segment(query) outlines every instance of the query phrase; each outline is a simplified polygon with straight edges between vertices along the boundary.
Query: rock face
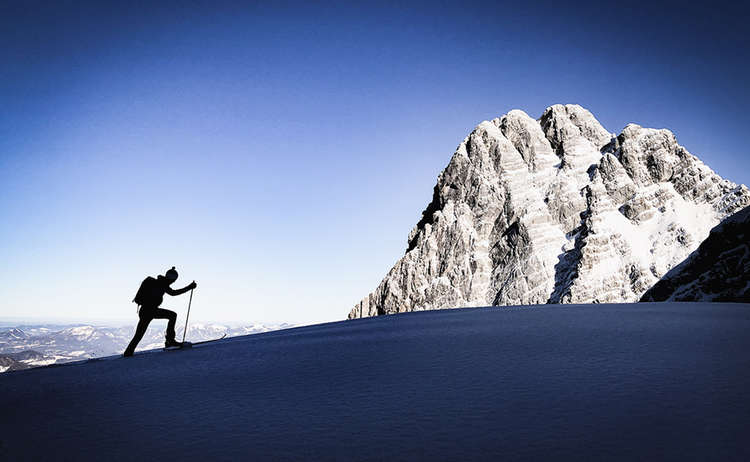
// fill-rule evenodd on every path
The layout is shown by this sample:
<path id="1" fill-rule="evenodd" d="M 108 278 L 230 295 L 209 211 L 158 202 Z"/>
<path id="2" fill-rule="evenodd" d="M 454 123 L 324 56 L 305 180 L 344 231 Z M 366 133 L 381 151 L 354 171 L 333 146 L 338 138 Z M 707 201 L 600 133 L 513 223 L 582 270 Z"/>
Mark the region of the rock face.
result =
<path id="1" fill-rule="evenodd" d="M 665 276 L 643 295 L 640 301 L 705 301 L 750 303 L 750 206 L 723 221 L 711 231 L 708 238 L 684 261 L 669 271 Z"/>
<path id="2" fill-rule="evenodd" d="M 670 131 L 644 128 L 631 123 L 616 137 L 603 128 L 590 112 L 577 105 L 555 105 L 545 110 L 539 121 L 518 110 L 478 125 L 458 147 L 447 167 L 439 175 L 432 199 L 415 228 L 409 233 L 406 254 L 398 261 L 375 290 L 352 309 L 349 318 L 422 310 L 472 306 L 562 303 L 635 302 L 669 270 L 691 253 L 721 219 L 750 204 L 749 190 L 723 179 L 680 145 Z"/>

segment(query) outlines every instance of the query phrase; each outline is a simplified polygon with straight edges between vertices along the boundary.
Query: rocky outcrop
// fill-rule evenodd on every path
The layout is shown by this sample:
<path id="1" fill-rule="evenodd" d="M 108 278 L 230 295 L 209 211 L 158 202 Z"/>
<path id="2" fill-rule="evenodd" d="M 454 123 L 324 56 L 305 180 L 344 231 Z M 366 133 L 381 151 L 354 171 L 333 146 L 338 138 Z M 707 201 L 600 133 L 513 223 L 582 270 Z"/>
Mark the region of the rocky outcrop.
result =
<path id="1" fill-rule="evenodd" d="M 659 281 L 642 296 L 641 301 L 702 301 L 750 303 L 750 206 L 722 221 L 687 259 L 672 269 Z"/>
<path id="2" fill-rule="evenodd" d="M 5 372 L 10 372 L 20 370 L 28 369 L 32 367 L 26 364 L 15 358 L 11 355 L 0 354 L 0 373 Z"/>
<path id="3" fill-rule="evenodd" d="M 695 249 L 721 219 L 750 203 L 750 191 L 723 179 L 678 144 L 671 131 L 643 128 L 631 123 L 616 137 L 605 130 L 590 112 L 577 105 L 558 105 L 547 108 L 538 121 L 519 110 L 480 124 L 461 143 L 446 168 L 439 175 L 432 199 L 408 237 L 407 250 L 374 291 L 352 309 L 348 318 L 421 310 L 471 306 L 563 303 L 629 302 L 639 300 L 644 292 Z"/>

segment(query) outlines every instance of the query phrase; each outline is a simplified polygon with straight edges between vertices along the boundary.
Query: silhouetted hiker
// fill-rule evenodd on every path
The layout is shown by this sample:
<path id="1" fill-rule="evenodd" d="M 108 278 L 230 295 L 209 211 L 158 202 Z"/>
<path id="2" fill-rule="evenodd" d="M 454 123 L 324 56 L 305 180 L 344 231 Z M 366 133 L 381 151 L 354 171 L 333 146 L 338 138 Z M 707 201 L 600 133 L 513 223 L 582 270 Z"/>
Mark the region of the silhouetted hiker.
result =
<path id="1" fill-rule="evenodd" d="M 165 347 L 176 346 L 182 346 L 182 343 L 175 340 L 175 326 L 177 314 L 173 311 L 159 308 L 165 293 L 175 297 L 197 287 L 195 281 L 182 289 L 176 290 L 169 287 L 178 277 L 177 272 L 173 266 L 163 276 L 159 275 L 156 279 L 149 276 L 142 283 L 133 301 L 139 305 L 139 321 L 133 338 L 124 352 L 124 356 L 132 356 L 137 345 L 145 333 L 150 322 L 154 319 L 168 319 Z"/>

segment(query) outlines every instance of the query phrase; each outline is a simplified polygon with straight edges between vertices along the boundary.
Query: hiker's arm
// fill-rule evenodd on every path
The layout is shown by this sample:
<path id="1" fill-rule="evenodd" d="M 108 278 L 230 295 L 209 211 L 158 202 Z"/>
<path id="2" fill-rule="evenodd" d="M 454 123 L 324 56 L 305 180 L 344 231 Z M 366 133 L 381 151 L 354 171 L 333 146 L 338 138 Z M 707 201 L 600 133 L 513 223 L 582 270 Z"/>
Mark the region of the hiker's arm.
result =
<path id="1" fill-rule="evenodd" d="M 194 280 L 192 283 L 185 287 L 181 289 L 175 290 L 169 287 L 166 289 L 166 293 L 172 296 L 175 296 L 180 295 L 193 289 L 197 287 L 197 285 Z"/>

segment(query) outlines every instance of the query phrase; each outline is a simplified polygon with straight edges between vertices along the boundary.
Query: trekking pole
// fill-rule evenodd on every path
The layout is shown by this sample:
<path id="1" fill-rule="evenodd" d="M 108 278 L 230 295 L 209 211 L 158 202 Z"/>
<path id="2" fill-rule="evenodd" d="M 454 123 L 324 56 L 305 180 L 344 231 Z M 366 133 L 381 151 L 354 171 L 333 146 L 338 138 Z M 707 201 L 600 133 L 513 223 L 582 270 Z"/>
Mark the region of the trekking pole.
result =
<path id="1" fill-rule="evenodd" d="M 194 289 L 191 289 L 190 294 L 190 296 L 188 310 L 186 318 L 186 323 L 183 338 L 183 343 L 185 342 L 186 332 L 187 332 L 189 316 L 192 299 Z"/>

